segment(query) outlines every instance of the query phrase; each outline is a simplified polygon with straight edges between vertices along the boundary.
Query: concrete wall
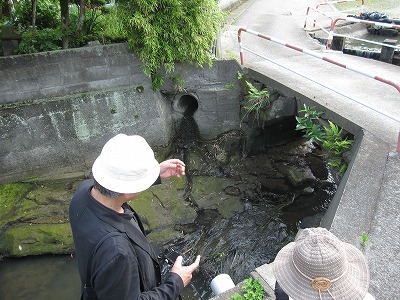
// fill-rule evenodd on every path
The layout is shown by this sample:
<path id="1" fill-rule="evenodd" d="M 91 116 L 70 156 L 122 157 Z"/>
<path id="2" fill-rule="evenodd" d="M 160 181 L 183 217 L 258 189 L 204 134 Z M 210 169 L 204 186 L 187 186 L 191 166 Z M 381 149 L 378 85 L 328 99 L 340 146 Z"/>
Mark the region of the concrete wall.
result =
<path id="1" fill-rule="evenodd" d="M 212 68 L 199 68 L 189 65 L 178 65 L 174 73 L 165 75 L 166 81 L 160 92 L 152 92 L 151 80 L 142 74 L 142 65 L 128 49 L 126 44 L 115 44 L 28 55 L 4 57 L 0 58 L 0 169 L 1 175 L 0 182 L 7 182 L 33 176 L 48 176 L 65 172 L 87 172 L 106 141 L 116 133 L 137 134 L 143 135 L 153 146 L 166 145 L 173 132 L 174 123 L 182 117 L 184 111 L 174 108 L 173 102 L 182 95 L 187 94 L 194 95 L 198 101 L 198 109 L 194 115 L 203 138 L 212 138 L 225 131 L 239 127 L 239 105 L 240 91 L 237 78 L 238 64 L 234 61 L 220 61 L 215 63 Z M 182 87 L 178 92 L 172 78 L 177 75 L 183 80 Z"/>

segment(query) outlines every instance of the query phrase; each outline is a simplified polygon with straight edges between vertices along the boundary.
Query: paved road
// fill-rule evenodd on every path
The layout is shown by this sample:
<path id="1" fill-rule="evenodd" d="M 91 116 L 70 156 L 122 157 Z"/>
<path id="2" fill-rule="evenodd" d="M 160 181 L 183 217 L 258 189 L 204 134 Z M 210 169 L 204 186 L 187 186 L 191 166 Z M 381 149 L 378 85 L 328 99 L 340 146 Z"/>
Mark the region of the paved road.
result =
<path id="1" fill-rule="evenodd" d="M 347 55 L 334 51 L 328 51 L 304 30 L 305 14 L 310 1 L 270 0 L 248 0 L 233 11 L 232 22 L 221 35 L 221 54 L 223 58 L 239 57 L 239 48 L 237 38 L 237 30 L 242 27 L 253 30 L 272 37 L 280 39 L 290 44 L 314 51 L 345 65 L 346 69 L 283 46 L 246 33 L 242 34 L 243 46 L 248 48 L 272 61 L 295 71 L 297 75 L 273 63 L 248 52 L 244 51 L 245 66 L 261 72 L 267 76 L 273 76 L 286 85 L 306 95 L 311 99 L 315 99 L 335 113 L 351 120 L 357 125 L 380 137 L 395 149 L 400 129 L 400 92 L 391 86 L 348 69 L 353 67 L 361 71 L 393 81 L 400 85 L 400 67 L 365 58 Z M 312 80 L 306 79 L 298 74 L 304 75 Z M 324 87 L 313 82 L 323 83 Z M 309 81 L 305 86 L 304 81 Z M 235 2 L 227 0 L 223 2 Z M 338 92 L 347 97 L 341 96 Z"/>
<path id="2" fill-rule="evenodd" d="M 305 14 L 308 6 L 315 6 L 316 1 L 292 0 L 223 0 L 219 3 L 224 7 L 242 3 L 231 12 L 231 23 L 221 35 L 221 57 L 228 59 L 234 57 L 239 60 L 239 48 L 237 38 L 237 30 L 242 27 L 279 39 L 303 49 L 309 49 L 346 66 L 346 69 L 275 43 L 244 33 L 242 37 L 243 45 L 264 57 L 244 52 L 245 68 L 255 79 L 269 80 L 271 84 L 284 89 L 285 93 L 292 95 L 301 100 L 311 99 L 327 109 L 326 117 L 355 134 L 357 142 L 355 146 L 357 152 L 345 176 L 325 217 L 328 223 L 324 225 L 344 241 L 351 243 L 360 248 L 359 236 L 364 233 L 369 237 L 367 247 L 363 250 L 368 260 L 371 272 L 370 292 L 379 300 L 392 300 L 398 298 L 399 290 L 396 280 L 400 276 L 400 153 L 396 151 L 400 129 L 400 92 L 391 86 L 351 70 L 353 68 L 400 84 L 400 67 L 374 60 L 342 54 L 336 51 L 328 51 L 304 30 Z M 270 266 L 264 265 L 256 269 L 256 273 L 268 282 L 272 277 Z"/>

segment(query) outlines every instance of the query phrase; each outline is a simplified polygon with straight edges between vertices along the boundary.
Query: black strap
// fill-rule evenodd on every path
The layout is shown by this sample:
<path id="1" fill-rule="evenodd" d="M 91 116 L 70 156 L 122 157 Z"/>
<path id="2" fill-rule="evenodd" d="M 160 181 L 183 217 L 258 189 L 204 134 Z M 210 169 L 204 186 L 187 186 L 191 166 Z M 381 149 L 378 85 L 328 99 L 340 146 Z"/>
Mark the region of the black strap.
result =
<path id="1" fill-rule="evenodd" d="M 81 299 L 81 300 L 86 299 L 97 299 L 96 293 L 95 292 L 91 285 L 91 273 L 92 261 L 94 256 L 98 250 L 99 248 L 104 242 L 107 239 L 114 236 L 118 236 L 125 235 L 124 233 L 118 232 L 110 232 L 101 238 L 97 243 L 92 249 L 87 264 L 86 279 L 85 283 L 82 284 Z"/>

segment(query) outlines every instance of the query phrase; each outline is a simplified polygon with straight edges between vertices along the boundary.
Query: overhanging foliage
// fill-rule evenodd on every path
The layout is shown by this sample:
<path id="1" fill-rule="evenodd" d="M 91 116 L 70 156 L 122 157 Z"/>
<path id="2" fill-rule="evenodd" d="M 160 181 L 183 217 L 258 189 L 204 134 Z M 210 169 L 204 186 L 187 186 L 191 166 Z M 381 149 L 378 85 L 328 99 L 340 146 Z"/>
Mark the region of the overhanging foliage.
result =
<path id="1" fill-rule="evenodd" d="M 218 5 L 219 1 L 215 0 L 136 0 L 132 1 L 126 1 L 118 7 L 123 10 L 121 14 L 128 32 L 128 40 L 129 46 L 140 58 L 144 65 L 144 71 L 147 76 L 155 76 L 162 66 L 167 73 L 173 71 L 175 62 L 184 62 L 193 63 L 200 67 L 206 64 L 211 66 L 212 62 L 212 54 L 211 50 L 223 21 L 223 14 Z"/>

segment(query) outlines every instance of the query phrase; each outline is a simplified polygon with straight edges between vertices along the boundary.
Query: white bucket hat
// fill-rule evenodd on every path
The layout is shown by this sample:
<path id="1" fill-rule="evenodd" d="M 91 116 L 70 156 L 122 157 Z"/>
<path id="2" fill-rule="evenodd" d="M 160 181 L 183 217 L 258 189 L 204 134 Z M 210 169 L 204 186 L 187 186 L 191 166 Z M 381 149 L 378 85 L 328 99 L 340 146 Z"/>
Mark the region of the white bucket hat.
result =
<path id="1" fill-rule="evenodd" d="M 279 251 L 274 261 L 273 266 L 275 277 L 277 281 L 282 288 L 289 296 L 295 300 L 361 300 L 368 293 L 370 275 L 367 263 L 362 253 L 355 247 L 350 244 L 341 241 L 329 231 L 324 228 L 308 228 L 303 230 L 295 240 L 284 247 Z"/>
<path id="2" fill-rule="evenodd" d="M 136 135 L 130 136 L 123 134 L 118 134 L 107 142 L 104 146 L 100 154 L 95 161 L 92 168 L 93 176 L 98 183 L 104 187 L 112 191 L 122 193 L 137 193 L 147 189 L 155 182 L 159 175 L 160 171 L 160 166 L 154 156 L 154 152 L 143 137 Z"/>

